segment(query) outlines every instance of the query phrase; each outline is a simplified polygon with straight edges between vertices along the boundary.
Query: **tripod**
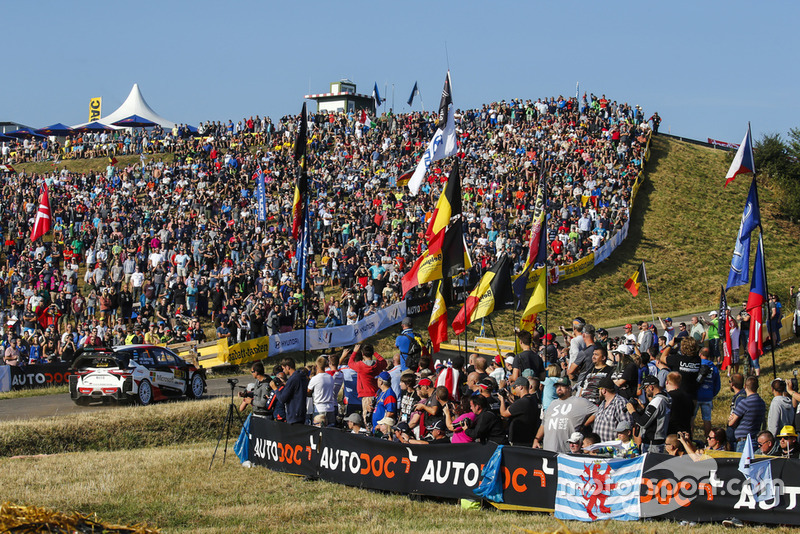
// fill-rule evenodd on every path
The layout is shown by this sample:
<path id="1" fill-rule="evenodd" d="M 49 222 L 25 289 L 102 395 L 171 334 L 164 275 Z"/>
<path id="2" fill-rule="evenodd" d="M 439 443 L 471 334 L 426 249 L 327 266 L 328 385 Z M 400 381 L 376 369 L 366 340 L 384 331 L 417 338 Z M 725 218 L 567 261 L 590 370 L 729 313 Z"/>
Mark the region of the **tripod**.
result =
<path id="1" fill-rule="evenodd" d="M 211 470 L 218 448 L 224 434 L 225 436 L 225 442 L 223 458 L 223 465 L 225 462 L 227 453 L 228 443 L 230 435 L 231 426 L 235 413 L 241 425 L 242 421 L 241 417 L 234 403 L 234 391 L 239 379 L 233 378 L 229 378 L 227 381 L 230 386 L 230 401 L 224 423 L 219 435 L 211 461 L 208 469 Z"/>

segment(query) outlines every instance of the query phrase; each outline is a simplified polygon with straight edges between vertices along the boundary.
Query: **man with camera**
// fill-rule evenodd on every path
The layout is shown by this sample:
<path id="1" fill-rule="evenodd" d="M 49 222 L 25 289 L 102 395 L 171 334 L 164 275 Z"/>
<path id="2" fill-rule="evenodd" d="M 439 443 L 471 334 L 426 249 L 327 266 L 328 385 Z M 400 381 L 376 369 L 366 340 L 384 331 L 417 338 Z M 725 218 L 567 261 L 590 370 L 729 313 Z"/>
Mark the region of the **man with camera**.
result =
<path id="1" fill-rule="evenodd" d="M 521 446 L 531 446 L 540 424 L 540 404 L 536 396 L 530 391 L 528 378 L 520 377 L 513 382 L 510 396 L 506 389 L 501 389 L 499 396 L 500 408 L 499 412 L 502 417 L 508 420 L 508 437 L 511 444 Z"/>
<path id="2" fill-rule="evenodd" d="M 637 398 L 629 399 L 626 407 L 633 420 L 640 428 L 640 433 L 642 441 L 642 452 L 652 452 L 663 453 L 668 429 L 671 402 L 670 398 L 662 389 L 657 378 L 651 375 L 642 378 L 642 386 L 649 402 L 645 407 L 639 402 Z"/>
<path id="3" fill-rule="evenodd" d="M 239 395 L 242 399 L 239 409 L 241 413 L 248 405 L 252 405 L 253 414 L 264 416 L 268 414 L 267 409 L 267 401 L 270 394 L 270 379 L 265 374 L 265 370 L 262 362 L 256 361 L 251 366 L 251 373 L 256 380 L 255 387 L 251 390 L 240 392 Z"/>
<path id="4" fill-rule="evenodd" d="M 306 412 L 307 377 L 304 373 L 298 372 L 295 368 L 294 358 L 288 357 L 281 360 L 281 366 L 283 371 L 288 377 L 284 387 L 280 390 L 278 385 L 273 382 L 270 386 L 276 393 L 278 400 L 285 405 L 286 415 L 286 422 L 290 424 L 305 424 Z"/>

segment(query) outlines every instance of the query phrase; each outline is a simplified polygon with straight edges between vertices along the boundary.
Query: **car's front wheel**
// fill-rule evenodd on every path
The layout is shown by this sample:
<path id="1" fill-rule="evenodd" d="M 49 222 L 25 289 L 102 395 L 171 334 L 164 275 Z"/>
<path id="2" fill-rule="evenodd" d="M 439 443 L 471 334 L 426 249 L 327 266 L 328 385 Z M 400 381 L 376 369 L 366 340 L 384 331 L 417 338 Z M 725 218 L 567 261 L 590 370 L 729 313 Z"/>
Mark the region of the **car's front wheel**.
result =
<path id="1" fill-rule="evenodd" d="M 204 393 L 205 387 L 205 383 L 202 377 L 199 373 L 196 373 L 192 376 L 187 393 L 187 396 L 191 398 L 198 399 L 202 397 Z"/>
<path id="2" fill-rule="evenodd" d="M 142 380 L 138 387 L 136 396 L 137 402 L 143 406 L 149 405 L 153 401 L 153 393 L 151 384 L 146 380 Z"/>

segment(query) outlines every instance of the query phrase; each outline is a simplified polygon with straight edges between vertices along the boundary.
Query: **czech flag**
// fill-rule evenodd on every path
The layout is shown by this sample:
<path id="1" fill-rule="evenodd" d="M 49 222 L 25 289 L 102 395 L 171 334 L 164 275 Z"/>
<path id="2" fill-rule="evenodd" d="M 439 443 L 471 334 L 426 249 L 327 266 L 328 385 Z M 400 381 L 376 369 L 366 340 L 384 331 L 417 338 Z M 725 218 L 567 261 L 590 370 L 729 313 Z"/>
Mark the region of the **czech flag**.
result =
<path id="1" fill-rule="evenodd" d="M 763 310 L 763 306 L 767 299 L 765 267 L 763 251 L 763 242 L 760 234 L 753 272 L 753 276 L 747 303 L 745 308 L 751 316 L 749 342 L 748 348 L 751 359 L 755 360 L 763 354 L 763 345 L 762 326 L 764 323 Z"/>
<path id="2" fill-rule="evenodd" d="M 755 174 L 755 167 L 752 146 L 750 125 L 748 123 L 748 128 L 744 138 L 726 175 L 726 181 L 724 186 L 727 186 L 738 174 L 751 173 Z"/>
<path id="3" fill-rule="evenodd" d="M 639 267 L 636 273 L 627 280 L 624 285 L 624 288 L 628 290 L 634 297 L 638 295 L 639 289 L 642 284 L 646 281 L 646 275 L 644 269 L 644 262 L 642 262 Z"/>

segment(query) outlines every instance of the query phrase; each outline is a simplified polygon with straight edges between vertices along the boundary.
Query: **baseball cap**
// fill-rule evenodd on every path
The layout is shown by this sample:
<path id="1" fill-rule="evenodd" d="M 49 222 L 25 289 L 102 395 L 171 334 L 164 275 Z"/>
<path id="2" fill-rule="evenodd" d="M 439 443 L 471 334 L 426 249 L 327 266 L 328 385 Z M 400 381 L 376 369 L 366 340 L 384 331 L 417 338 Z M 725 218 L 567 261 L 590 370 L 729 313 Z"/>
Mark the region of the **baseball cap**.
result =
<path id="1" fill-rule="evenodd" d="M 353 413 L 346 417 L 345 420 L 346 422 L 350 422 L 357 425 L 362 426 L 364 425 L 364 421 L 362 416 L 361 415 L 357 413 Z"/>
<path id="2" fill-rule="evenodd" d="M 659 381 L 657 377 L 652 375 L 648 375 L 642 378 L 642 384 L 643 386 L 652 385 L 660 385 Z"/>
<path id="3" fill-rule="evenodd" d="M 438 419 L 428 426 L 427 425 L 427 429 L 431 431 L 433 430 L 437 430 L 444 431 L 445 429 L 444 421 L 440 419 Z"/>
<path id="4" fill-rule="evenodd" d="M 671 317 L 667 317 L 666 319 L 665 317 L 665 322 L 672 322 L 672 318 Z"/>
<path id="5" fill-rule="evenodd" d="M 715 316 L 719 313 L 715 310 L 711 310 L 713 311 L 709 312 L 709 316 Z"/>
<path id="6" fill-rule="evenodd" d="M 400 422 L 393 428 L 396 430 L 407 434 L 412 435 L 412 432 L 407 422 Z"/>
<path id="7" fill-rule="evenodd" d="M 383 371 L 376 377 L 386 382 L 391 382 L 391 376 L 387 371 Z"/>
<path id="8" fill-rule="evenodd" d="M 559 377 L 555 382 L 555 386 L 570 386 L 570 381 L 568 377 Z"/>
<path id="9" fill-rule="evenodd" d="M 384 424 L 389 426 L 392 427 L 396 424 L 395 420 L 391 417 L 386 416 L 380 420 L 379 420 L 377 424 Z"/>
<path id="10" fill-rule="evenodd" d="M 581 443 L 583 440 L 584 436 L 579 432 L 573 432 L 568 440 L 568 443 Z"/>
<path id="11" fill-rule="evenodd" d="M 633 329 L 632 324 L 629 323 L 624 326 L 625 329 Z"/>
<path id="12" fill-rule="evenodd" d="M 603 377 L 599 382 L 597 387 L 602 388 L 611 391 L 616 391 L 616 386 L 611 378 L 607 377 Z"/>
<path id="13" fill-rule="evenodd" d="M 513 384 L 513 387 L 529 387 L 529 383 L 528 379 L 523 377 L 518 377 Z"/>
<path id="14" fill-rule="evenodd" d="M 417 383 L 418 387 L 425 386 L 432 387 L 433 385 L 432 381 L 428 378 L 423 378 Z"/>
<path id="15" fill-rule="evenodd" d="M 632 429 L 632 425 L 630 421 L 620 421 L 617 425 L 614 431 L 618 433 L 622 432 L 627 431 Z"/>
<path id="16" fill-rule="evenodd" d="M 555 335 L 551 333 L 549 333 L 545 335 L 545 342 L 551 342 L 555 340 Z"/>

